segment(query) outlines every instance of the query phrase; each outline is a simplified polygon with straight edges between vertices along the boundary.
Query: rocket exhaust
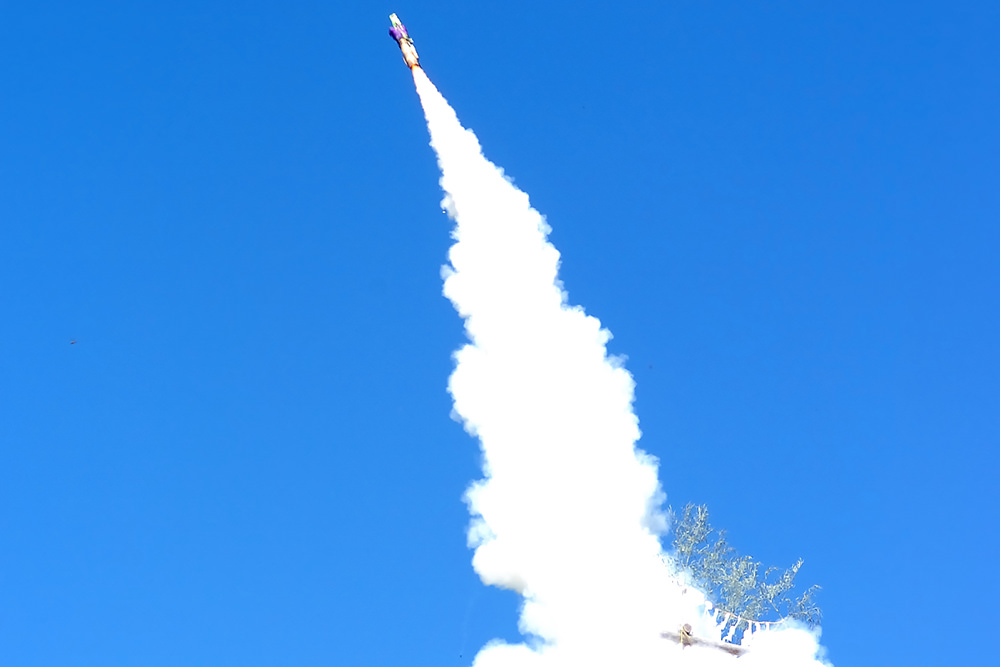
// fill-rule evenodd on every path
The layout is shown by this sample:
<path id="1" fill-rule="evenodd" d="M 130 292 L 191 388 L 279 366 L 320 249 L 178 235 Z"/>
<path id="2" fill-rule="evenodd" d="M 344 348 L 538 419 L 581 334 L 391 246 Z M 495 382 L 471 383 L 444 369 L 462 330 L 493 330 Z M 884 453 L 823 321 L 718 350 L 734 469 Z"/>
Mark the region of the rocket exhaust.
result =
<path id="1" fill-rule="evenodd" d="M 456 364 L 448 384 L 456 414 L 469 434 L 478 439 L 483 457 L 483 478 L 471 484 L 464 497 L 471 516 L 467 542 L 474 549 L 473 566 L 483 583 L 516 591 L 523 599 L 518 626 L 526 640 L 517 644 L 491 642 L 474 658 L 476 667 L 560 667 L 572 665 L 721 665 L 737 659 L 782 667 L 820 667 L 813 637 L 803 632 L 794 647 L 788 642 L 739 657 L 702 645 L 664 640 L 662 633 L 695 621 L 695 633 L 703 633 L 710 622 L 703 594 L 682 584 L 658 538 L 667 530 L 656 459 L 635 446 L 641 432 L 632 408 L 634 380 L 621 361 L 608 355 L 606 345 L 611 336 L 598 320 L 570 303 L 558 275 L 560 253 L 548 242 L 549 225 L 498 167 L 484 157 L 477 137 L 466 128 L 420 67 L 410 66 L 441 172 L 442 206 L 455 224 L 447 265 L 443 266 L 444 293 L 463 320 L 469 342 L 454 354 Z"/>

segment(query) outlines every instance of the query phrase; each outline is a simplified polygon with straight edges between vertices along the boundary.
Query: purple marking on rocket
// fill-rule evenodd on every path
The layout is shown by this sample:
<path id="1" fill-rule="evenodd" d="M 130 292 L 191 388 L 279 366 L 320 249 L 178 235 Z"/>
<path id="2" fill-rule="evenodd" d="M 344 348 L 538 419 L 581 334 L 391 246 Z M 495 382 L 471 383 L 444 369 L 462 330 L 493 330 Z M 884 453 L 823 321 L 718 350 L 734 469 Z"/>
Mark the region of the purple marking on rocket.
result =
<path id="1" fill-rule="evenodd" d="M 389 33 L 391 37 L 397 41 L 397 43 L 404 39 L 408 39 L 408 34 L 405 27 L 401 24 L 398 26 L 393 26 L 389 29 Z"/>

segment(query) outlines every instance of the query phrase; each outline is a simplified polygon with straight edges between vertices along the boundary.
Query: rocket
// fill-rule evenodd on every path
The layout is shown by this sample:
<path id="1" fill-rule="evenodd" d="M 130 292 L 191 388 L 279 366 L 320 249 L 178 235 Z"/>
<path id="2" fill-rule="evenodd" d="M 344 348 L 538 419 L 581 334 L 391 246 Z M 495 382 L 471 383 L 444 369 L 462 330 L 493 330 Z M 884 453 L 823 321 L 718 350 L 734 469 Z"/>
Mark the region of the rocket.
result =
<path id="1" fill-rule="evenodd" d="M 419 67 L 419 59 L 412 39 L 409 35 L 405 27 L 400 21 L 396 14 L 394 13 L 390 15 L 391 26 L 389 30 L 390 36 L 395 39 L 402 53 L 404 61 L 409 68 Z"/>

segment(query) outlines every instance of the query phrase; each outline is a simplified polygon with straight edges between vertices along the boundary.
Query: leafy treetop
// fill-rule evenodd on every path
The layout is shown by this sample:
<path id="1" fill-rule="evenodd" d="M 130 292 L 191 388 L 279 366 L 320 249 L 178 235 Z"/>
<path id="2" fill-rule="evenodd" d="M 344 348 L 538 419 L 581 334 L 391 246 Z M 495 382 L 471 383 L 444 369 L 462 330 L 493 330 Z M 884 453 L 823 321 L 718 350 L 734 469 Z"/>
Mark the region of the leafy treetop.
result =
<path id="1" fill-rule="evenodd" d="M 717 531 L 709 524 L 707 506 L 687 504 L 680 519 L 674 522 L 674 558 L 679 567 L 691 575 L 693 583 L 701 589 L 715 605 L 743 619 L 753 621 L 797 619 L 813 627 L 821 622 L 821 611 L 813 599 L 820 586 L 812 586 L 795 599 L 786 595 L 794 588 L 796 576 L 803 563 L 802 558 L 778 576 L 772 577 L 781 568 L 771 567 L 761 571 L 761 563 L 748 556 L 739 556 L 727 541 L 724 529 Z"/>

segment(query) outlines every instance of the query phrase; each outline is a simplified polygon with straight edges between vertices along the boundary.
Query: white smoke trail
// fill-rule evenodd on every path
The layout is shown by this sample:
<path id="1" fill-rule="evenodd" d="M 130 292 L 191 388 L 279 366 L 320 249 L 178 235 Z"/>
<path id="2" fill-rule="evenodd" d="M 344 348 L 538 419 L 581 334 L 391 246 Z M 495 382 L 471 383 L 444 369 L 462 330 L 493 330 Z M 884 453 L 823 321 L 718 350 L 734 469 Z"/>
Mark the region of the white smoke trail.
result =
<path id="1" fill-rule="evenodd" d="M 676 630 L 682 623 L 708 624 L 701 594 L 678 583 L 664 563 L 659 537 L 666 528 L 656 459 L 634 446 L 640 434 L 632 408 L 634 381 L 618 360 L 606 354 L 609 332 L 579 307 L 570 307 L 558 277 L 559 253 L 546 239 L 549 227 L 522 192 L 483 156 L 476 135 L 462 127 L 457 116 L 419 67 L 412 71 L 442 173 L 443 207 L 456 223 L 443 290 L 463 318 L 471 342 L 455 354 L 457 364 L 449 384 L 456 412 L 468 432 L 481 441 L 485 479 L 471 485 L 466 498 L 473 518 L 469 533 L 474 568 L 484 583 L 515 590 L 524 597 L 519 626 L 526 644 L 488 644 L 474 659 L 478 667 L 644 666 L 729 664 L 735 657 L 713 649 L 680 646 L 659 636 L 663 630 Z M 809 634 L 810 645 L 791 654 L 762 649 L 759 664 L 801 666 L 821 664 L 812 660 L 816 646 Z M 753 655 L 738 658 L 753 665 Z M 794 661 L 775 661 L 779 654 Z"/>

